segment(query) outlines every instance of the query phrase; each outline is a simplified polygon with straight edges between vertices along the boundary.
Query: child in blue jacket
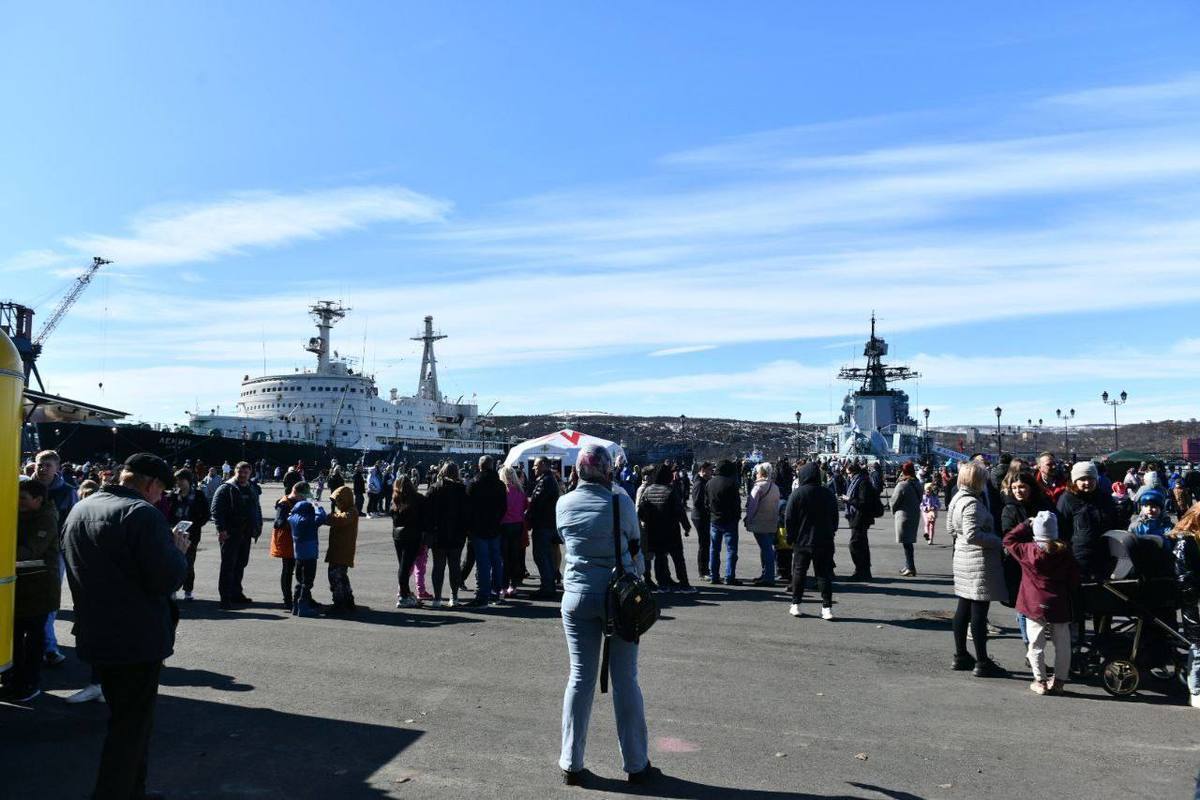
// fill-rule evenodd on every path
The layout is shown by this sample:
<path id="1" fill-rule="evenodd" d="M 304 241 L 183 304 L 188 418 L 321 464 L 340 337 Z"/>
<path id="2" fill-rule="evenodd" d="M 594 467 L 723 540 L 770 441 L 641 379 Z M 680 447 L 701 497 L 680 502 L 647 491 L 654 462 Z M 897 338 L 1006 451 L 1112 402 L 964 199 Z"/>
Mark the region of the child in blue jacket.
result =
<path id="1" fill-rule="evenodd" d="M 322 609 L 312 598 L 311 591 L 315 580 L 319 550 L 318 527 L 327 523 L 327 516 L 324 509 L 310 501 L 310 486 L 305 482 L 298 482 L 293 488 L 293 493 L 303 498 L 293 506 L 288 519 L 293 540 L 294 557 L 296 561 L 292 614 L 299 617 L 313 617 Z"/>

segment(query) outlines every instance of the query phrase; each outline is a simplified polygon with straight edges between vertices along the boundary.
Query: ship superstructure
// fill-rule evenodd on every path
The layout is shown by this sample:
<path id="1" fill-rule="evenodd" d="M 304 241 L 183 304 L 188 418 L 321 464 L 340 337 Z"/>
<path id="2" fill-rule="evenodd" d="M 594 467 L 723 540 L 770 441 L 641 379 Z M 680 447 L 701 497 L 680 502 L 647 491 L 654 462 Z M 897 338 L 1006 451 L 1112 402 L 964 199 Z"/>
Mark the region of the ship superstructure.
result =
<path id="1" fill-rule="evenodd" d="M 890 387 L 889 383 L 919 378 L 919 374 L 906 366 L 885 365 L 883 358 L 888 355 L 888 343 L 876 334 L 876 319 L 872 313 L 870 337 L 864 347 L 866 367 L 843 367 L 838 374 L 839 379 L 858 383 L 859 387 L 845 396 L 838 423 L 826 428 L 827 450 L 842 456 L 862 456 L 885 460 L 907 459 L 918 455 L 922 452 L 921 430 L 910 414 L 908 396 L 904 391 Z"/>
<path id="2" fill-rule="evenodd" d="M 434 342 L 447 337 L 433 330 L 433 318 L 427 315 L 423 333 L 413 338 L 424 343 L 421 373 L 415 396 L 402 396 L 393 387 L 386 398 L 380 396 L 374 377 L 355 370 L 351 362 L 331 349 L 331 330 L 351 309 L 323 299 L 308 309 L 316 323 L 318 335 L 309 339 L 304 349 L 316 356 L 316 368 L 297 372 L 243 378 L 236 414 L 189 414 L 189 426 L 195 434 L 259 441 L 289 442 L 360 451 L 416 450 L 473 453 L 499 451 L 493 429 L 479 417 L 476 403 L 449 402 L 438 388 Z"/>

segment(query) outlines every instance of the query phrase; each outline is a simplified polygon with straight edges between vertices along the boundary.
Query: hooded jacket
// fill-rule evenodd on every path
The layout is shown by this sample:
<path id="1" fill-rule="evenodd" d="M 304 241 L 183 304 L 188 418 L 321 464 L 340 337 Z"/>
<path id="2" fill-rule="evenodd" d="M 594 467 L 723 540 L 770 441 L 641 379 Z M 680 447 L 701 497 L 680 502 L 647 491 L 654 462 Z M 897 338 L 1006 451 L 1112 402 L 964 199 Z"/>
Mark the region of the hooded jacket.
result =
<path id="1" fill-rule="evenodd" d="M 798 486 L 788 498 L 784 515 L 785 521 L 786 540 L 797 550 L 805 550 L 814 552 L 833 553 L 834 536 L 839 524 L 839 512 L 837 499 L 832 490 L 821 484 L 819 466 L 813 463 L 803 465 L 797 474 Z"/>
<path id="2" fill-rule="evenodd" d="M 725 459 L 718 463 L 715 476 L 709 480 L 705 490 L 705 504 L 711 524 L 736 531 L 740 520 L 741 509 L 740 492 L 737 476 L 737 468 L 732 461 Z"/>
<path id="3" fill-rule="evenodd" d="M 299 560 L 315 560 L 319 553 L 318 530 L 319 526 L 327 523 L 327 515 L 323 508 L 306 499 L 302 499 L 294 504 L 288 519 L 292 535 L 295 558 Z"/>
<path id="4" fill-rule="evenodd" d="M 526 512 L 526 518 L 532 530 L 550 530 L 556 528 L 556 514 L 555 509 L 560 495 L 558 483 L 551 472 L 547 472 L 535 477 Z"/>
<path id="5" fill-rule="evenodd" d="M 288 495 L 277 500 L 275 507 L 275 515 L 269 553 L 272 557 L 283 558 L 295 558 L 290 525 L 288 519 L 294 505 L 299 501 L 293 499 Z"/>
<path id="6" fill-rule="evenodd" d="M 332 499 L 335 508 L 328 521 L 330 529 L 325 561 L 332 565 L 354 567 L 359 517 L 354 505 L 353 491 L 348 487 L 342 486 L 333 492 Z"/>
<path id="7" fill-rule="evenodd" d="M 1022 522 L 1010 530 L 1003 538 L 1004 547 L 1021 566 L 1022 576 L 1015 606 L 1018 612 L 1035 621 L 1046 623 L 1063 623 L 1072 621 L 1071 596 L 1080 582 L 1080 571 L 1069 547 L 1059 548 L 1053 551 L 1044 549 L 1033 540 L 1033 529 L 1027 522 Z"/>
<path id="8" fill-rule="evenodd" d="M 211 505 L 211 517 L 219 532 L 224 531 L 234 536 L 247 535 L 255 539 L 260 535 L 263 521 L 259 498 L 262 489 L 251 481 L 244 487 L 239 486 L 234 478 L 221 484 L 214 493 Z"/>
<path id="9" fill-rule="evenodd" d="M 637 515 L 643 530 L 642 545 L 648 553 L 669 552 L 682 548 L 681 527 L 690 531 L 690 525 L 686 518 L 682 498 L 678 492 L 669 485 L 655 483 L 645 487 L 637 503 Z"/>

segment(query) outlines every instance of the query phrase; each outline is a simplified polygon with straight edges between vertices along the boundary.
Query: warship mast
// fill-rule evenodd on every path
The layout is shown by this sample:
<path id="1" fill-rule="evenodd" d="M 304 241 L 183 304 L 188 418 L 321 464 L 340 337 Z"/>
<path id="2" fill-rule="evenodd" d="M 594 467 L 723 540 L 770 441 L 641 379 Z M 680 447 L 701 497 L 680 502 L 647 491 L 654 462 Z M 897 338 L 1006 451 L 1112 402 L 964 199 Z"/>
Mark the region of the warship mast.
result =
<path id="1" fill-rule="evenodd" d="M 901 381 L 919 378 L 919 373 L 905 366 L 889 366 L 883 363 L 882 358 L 888 354 L 888 346 L 885 340 L 876 336 L 876 317 L 872 311 L 871 322 L 871 335 L 864 348 L 864 355 L 868 360 L 865 368 L 844 367 L 839 371 L 838 378 L 844 380 L 862 382 L 858 393 L 870 395 L 885 394 L 889 392 L 888 385 L 889 381 Z"/>
<path id="2" fill-rule="evenodd" d="M 434 354 L 434 342 L 446 338 L 443 334 L 433 332 L 433 317 L 427 314 L 424 318 L 424 332 L 422 336 L 410 337 L 414 341 L 422 341 L 424 346 L 417 397 L 442 403 L 442 396 L 439 389 L 436 368 L 436 358 Z"/>

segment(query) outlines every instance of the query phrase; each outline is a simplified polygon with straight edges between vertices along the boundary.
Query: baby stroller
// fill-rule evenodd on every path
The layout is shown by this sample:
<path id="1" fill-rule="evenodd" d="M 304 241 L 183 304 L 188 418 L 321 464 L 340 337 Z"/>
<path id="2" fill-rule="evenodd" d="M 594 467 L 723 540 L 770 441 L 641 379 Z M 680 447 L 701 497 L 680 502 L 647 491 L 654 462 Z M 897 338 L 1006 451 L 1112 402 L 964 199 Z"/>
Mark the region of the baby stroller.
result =
<path id="1" fill-rule="evenodd" d="M 1128 531 L 1113 530 L 1102 535 L 1113 565 L 1109 580 L 1081 586 L 1081 600 L 1084 611 L 1095 619 L 1096 631 L 1087 654 L 1086 673 L 1098 676 L 1104 689 L 1113 696 L 1129 696 L 1138 689 L 1146 673 L 1160 673 L 1186 683 L 1186 666 L 1190 643 L 1179 631 L 1176 620 L 1181 601 L 1179 586 L 1173 574 L 1171 554 L 1157 537 L 1138 537 Z"/>

